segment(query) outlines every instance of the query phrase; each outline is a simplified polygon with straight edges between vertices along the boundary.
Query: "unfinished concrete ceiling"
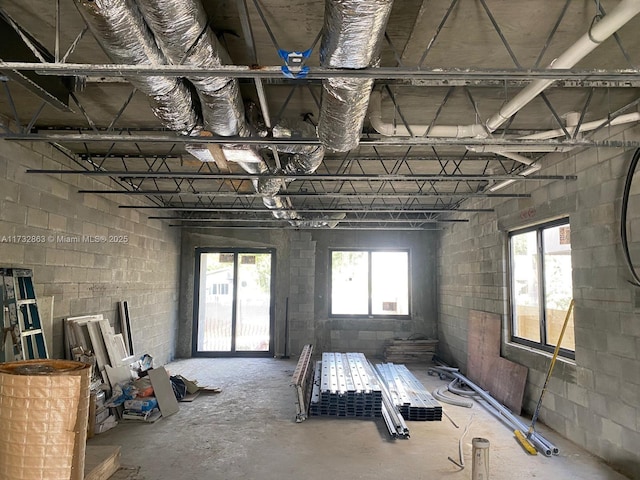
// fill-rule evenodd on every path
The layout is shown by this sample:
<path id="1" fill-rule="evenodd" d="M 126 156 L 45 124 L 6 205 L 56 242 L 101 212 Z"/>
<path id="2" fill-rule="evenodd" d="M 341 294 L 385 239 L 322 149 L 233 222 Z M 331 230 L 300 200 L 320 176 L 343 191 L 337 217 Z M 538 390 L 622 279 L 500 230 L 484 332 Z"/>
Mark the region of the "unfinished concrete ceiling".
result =
<path id="1" fill-rule="evenodd" d="M 497 188 L 507 180 L 574 181 L 568 177 L 536 177 L 536 169 L 546 152 L 599 145 L 591 136 L 613 123 L 638 121 L 640 42 L 639 1 L 547 0 L 537 2 L 505 0 L 358 1 L 326 2 L 346 10 L 331 10 L 324 2 L 277 0 L 203 1 L 205 25 L 211 26 L 225 66 L 172 59 L 164 37 L 172 22 L 152 24 L 153 5 L 169 12 L 164 0 L 4 0 L 1 5 L 4 46 L 0 48 L 2 88 L 0 113 L 14 123 L 0 131 L 1 136 L 12 141 L 50 142 L 75 156 L 79 171 L 68 175 L 106 175 L 119 180 L 122 190 L 99 193 L 144 196 L 150 200 L 148 215 L 172 219 L 181 226 L 272 228 L 431 229 L 448 220 L 450 211 L 464 211 L 464 199 L 480 196 L 519 196 Z M 128 7 L 141 15 L 164 60 L 130 70 L 110 66 L 119 63 L 98 42 L 78 11 Z M 247 119 L 247 131 L 212 132 L 199 100 L 199 80 L 237 78 Z M 177 80 L 194 102 L 193 112 L 199 124 L 187 135 L 172 131 L 152 107 L 140 80 L 155 75 Z M 335 109 L 345 91 L 342 78 L 347 76 L 362 89 L 364 124 L 360 130 L 352 96 Z M 292 58 L 289 65 L 295 79 L 283 75 L 281 50 L 300 52 L 312 48 L 304 77 Z M 513 101 L 546 79 L 554 83 L 506 115 Z M 337 11 L 355 23 L 338 32 L 326 19 Z M 356 144 L 343 137 L 343 122 L 356 124 Z M 568 54 L 578 41 L 583 43 L 582 53 Z M 185 45 L 185 58 L 193 54 L 193 44 Z M 210 34 L 199 30 L 198 43 Z M 139 40 L 131 39 L 131 49 L 139 48 Z M 631 139 L 621 146 L 638 147 Z M 374 80 L 371 97 L 366 84 Z"/>

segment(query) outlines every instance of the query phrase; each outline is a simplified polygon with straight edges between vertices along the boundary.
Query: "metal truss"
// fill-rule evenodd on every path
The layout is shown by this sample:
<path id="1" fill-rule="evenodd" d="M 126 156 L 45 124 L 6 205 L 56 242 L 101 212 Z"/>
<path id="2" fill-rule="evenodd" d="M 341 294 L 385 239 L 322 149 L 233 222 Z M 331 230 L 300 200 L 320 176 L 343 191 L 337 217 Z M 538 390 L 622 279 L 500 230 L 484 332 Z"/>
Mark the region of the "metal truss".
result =
<path id="1" fill-rule="evenodd" d="M 504 49 L 515 68 L 425 68 L 427 59 L 437 45 L 441 34 L 465 3 L 451 0 L 415 65 L 409 65 L 404 54 L 415 32 L 410 32 L 405 44 L 386 35 L 386 53 L 392 55 L 396 65 L 356 70 L 339 70 L 312 66 L 305 79 L 284 79 L 280 65 L 262 65 L 251 25 L 257 15 L 275 50 L 280 48 L 277 36 L 267 19 L 262 1 L 235 0 L 250 65 L 229 65 L 205 69 L 182 65 L 123 65 L 67 62 L 89 29 L 84 26 L 65 51 L 60 39 L 65 18 L 55 0 L 55 31 L 52 62 L 39 55 L 37 46 L 25 35 L 24 40 L 40 62 L 0 62 L 2 88 L 17 130 L 0 132 L 0 138 L 10 141 L 47 142 L 64 151 L 82 170 L 75 171 L 29 170 L 29 174 L 78 174 L 111 177 L 119 186 L 112 190 L 78 190 L 82 193 L 147 197 L 149 205 L 120 205 L 124 208 L 173 212 L 171 216 L 152 215 L 148 218 L 177 222 L 171 226 L 194 228 L 304 228 L 272 216 L 277 211 L 299 214 L 306 219 L 329 222 L 338 214 L 346 216 L 335 229 L 434 230 L 451 221 L 466 221 L 463 215 L 493 211 L 489 208 L 463 208 L 467 198 L 529 198 L 529 193 L 491 193 L 490 186 L 501 181 L 574 181 L 576 176 L 549 175 L 523 176 L 524 165 L 499 155 L 471 153 L 466 147 L 501 148 L 520 148 L 524 151 L 566 151 L 579 147 L 601 147 L 638 148 L 640 142 L 626 137 L 613 140 L 596 140 L 595 133 L 609 126 L 612 120 L 638 106 L 640 98 L 621 106 L 610 103 L 605 122 L 589 133 L 579 134 L 580 125 L 593 118 L 600 92 L 640 87 L 640 69 L 618 34 L 613 37 L 628 67 L 611 70 L 544 68 L 545 56 L 566 19 L 571 0 L 564 0 L 556 18 L 550 18 L 548 33 L 534 61 L 528 66 L 519 58 L 487 1 L 479 0 L 477 12 L 488 19 L 496 33 L 493 48 Z M 253 84 L 267 128 L 277 124 L 281 119 L 306 114 L 305 120 L 314 123 L 313 112 L 292 112 L 292 98 L 304 93 L 319 112 L 321 80 L 332 78 L 370 78 L 383 87 L 393 103 L 395 116 L 411 133 L 411 123 L 399 105 L 412 87 L 447 87 L 434 115 L 422 123 L 430 126 L 422 136 L 386 137 L 364 130 L 358 150 L 344 155 L 328 154 L 315 175 L 258 175 L 241 174 L 231 161 L 228 168 L 195 161 L 183 148 L 190 143 L 259 145 L 271 149 L 276 166 L 279 162 L 278 144 L 320 145 L 318 138 L 285 139 L 224 137 L 185 137 L 161 128 L 133 128 L 122 124 L 123 115 L 136 95 L 135 87 L 125 88 L 125 78 L 150 75 L 227 77 L 240 79 L 245 86 Z M 553 88 L 586 89 L 577 126 L 573 131 L 563 125 L 562 111 L 550 95 L 543 94 L 539 97 L 562 133 L 558 138 L 543 140 L 520 138 L 538 132 L 512 128 L 513 118 L 487 138 L 436 138 L 426 136 L 449 111 L 453 94 L 464 95 L 468 116 L 480 124 L 491 112 L 481 111 L 483 89 L 491 89 L 491 94 L 508 100 L 513 92 L 536 79 L 553 79 Z M 75 76 L 80 83 L 104 82 L 123 83 L 114 87 L 120 106 L 112 118 L 92 119 L 80 93 L 71 93 L 76 117 L 84 121 L 83 128 L 63 129 L 39 124 L 42 113 L 51 103 L 45 98 L 33 112 L 20 112 L 8 80 L 23 71 L 52 76 Z M 263 205 L 263 196 L 254 192 L 253 182 L 259 179 L 280 180 L 286 209 L 269 209 Z M 543 154 L 529 152 L 526 157 L 535 165 Z M 594 0 L 596 14 L 607 14 L 598 0 Z M 281 89 L 278 104 L 267 93 Z"/>

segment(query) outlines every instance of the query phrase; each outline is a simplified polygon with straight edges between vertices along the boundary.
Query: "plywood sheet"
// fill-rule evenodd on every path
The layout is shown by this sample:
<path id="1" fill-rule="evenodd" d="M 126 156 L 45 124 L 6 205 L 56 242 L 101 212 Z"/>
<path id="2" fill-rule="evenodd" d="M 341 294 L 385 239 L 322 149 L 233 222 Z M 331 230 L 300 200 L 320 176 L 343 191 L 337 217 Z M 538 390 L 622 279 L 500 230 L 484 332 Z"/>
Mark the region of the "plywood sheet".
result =
<path id="1" fill-rule="evenodd" d="M 513 412 L 519 414 L 521 410 L 528 369 L 507 359 L 500 357 L 501 331 L 501 319 L 499 315 L 487 312 L 471 310 L 469 314 L 468 330 L 467 373 L 468 378 L 486 390 L 497 400 L 503 404 Z"/>
<path id="2" fill-rule="evenodd" d="M 488 363 L 488 371 L 492 377 L 487 380 L 487 388 L 492 396 L 502 403 L 513 412 L 517 414 L 521 413 L 524 392 L 528 370 L 525 366 L 516 363 L 501 357 L 492 357 Z"/>
<path id="3" fill-rule="evenodd" d="M 120 468 L 120 446 L 101 446 L 89 445 L 86 447 L 85 468 L 85 473 L 84 480 L 107 480 Z"/>

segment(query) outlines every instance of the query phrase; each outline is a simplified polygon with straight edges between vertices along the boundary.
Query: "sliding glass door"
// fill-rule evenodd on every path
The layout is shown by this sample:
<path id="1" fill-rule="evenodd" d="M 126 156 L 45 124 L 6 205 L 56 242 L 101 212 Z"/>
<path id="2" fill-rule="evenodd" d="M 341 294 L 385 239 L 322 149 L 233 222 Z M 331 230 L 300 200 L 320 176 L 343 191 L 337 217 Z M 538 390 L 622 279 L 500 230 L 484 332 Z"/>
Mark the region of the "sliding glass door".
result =
<path id="1" fill-rule="evenodd" d="M 193 355 L 230 356 L 273 354 L 273 270 L 275 253 L 270 250 L 249 251 L 245 250 L 225 250 L 197 249 L 194 306 L 194 324 Z"/>

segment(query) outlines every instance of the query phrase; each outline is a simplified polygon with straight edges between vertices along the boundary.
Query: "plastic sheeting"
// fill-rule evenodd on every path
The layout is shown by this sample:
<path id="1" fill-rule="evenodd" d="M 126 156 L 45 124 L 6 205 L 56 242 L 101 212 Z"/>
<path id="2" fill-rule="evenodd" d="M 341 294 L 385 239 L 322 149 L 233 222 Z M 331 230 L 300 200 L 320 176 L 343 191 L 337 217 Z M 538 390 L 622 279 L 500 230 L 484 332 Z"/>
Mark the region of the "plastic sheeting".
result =
<path id="1" fill-rule="evenodd" d="M 145 65 L 161 65 L 167 63 L 143 17 L 133 0 L 74 0 L 79 11 L 96 39 L 110 59 L 115 63 Z M 179 78 L 150 76 L 127 78 L 137 89 L 150 96 L 150 101 L 153 112 L 167 128 L 186 134 L 197 133 L 199 120 L 193 105 L 190 91 Z"/>
<path id="2" fill-rule="evenodd" d="M 163 52 L 170 63 L 206 68 L 219 68 L 223 63 L 220 57 L 226 57 L 227 53 L 218 43 L 213 32 L 208 25 L 206 14 L 199 0 L 137 0 L 140 7 Z M 195 85 L 200 98 L 205 129 L 222 136 L 249 135 L 245 130 L 244 109 L 237 80 L 225 77 L 205 77 L 189 76 L 188 79 Z"/>

